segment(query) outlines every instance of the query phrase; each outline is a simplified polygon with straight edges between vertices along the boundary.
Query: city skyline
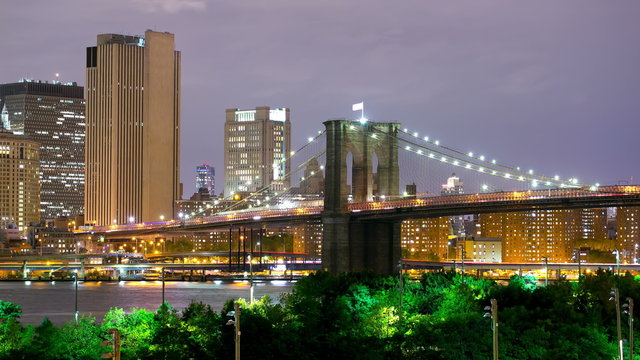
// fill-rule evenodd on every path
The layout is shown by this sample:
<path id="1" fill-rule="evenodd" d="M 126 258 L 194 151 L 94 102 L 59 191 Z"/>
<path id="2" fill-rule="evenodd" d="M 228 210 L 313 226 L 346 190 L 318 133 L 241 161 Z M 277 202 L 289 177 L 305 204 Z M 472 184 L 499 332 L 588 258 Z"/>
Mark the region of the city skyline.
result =
<path id="1" fill-rule="evenodd" d="M 2 40 L 5 63 L 0 82 L 14 82 L 25 76 L 51 81 L 59 72 L 61 82 L 75 81 L 85 86 L 83 49 L 91 45 L 96 33 L 141 34 L 145 28 L 176 33 L 176 49 L 183 52 L 182 143 L 181 179 L 187 196 L 193 167 L 205 161 L 222 168 L 223 109 L 269 105 L 289 107 L 292 113 L 292 146 L 295 150 L 329 118 L 354 116 L 349 105 L 364 100 L 366 116 L 375 121 L 398 121 L 409 128 L 440 139 L 441 143 L 498 158 L 501 162 L 535 169 L 539 173 L 576 177 L 586 183 L 613 184 L 621 180 L 637 182 L 640 175 L 635 158 L 640 145 L 633 137 L 640 129 L 637 119 L 640 73 L 635 69 L 640 53 L 634 42 L 640 5 L 631 1 L 612 4 L 580 2 L 521 4 L 474 3 L 444 4 L 411 2 L 391 8 L 379 2 L 300 4 L 282 0 L 270 3 L 216 4 L 204 1 L 115 1 L 90 7 L 81 2 L 68 0 L 55 4 L 40 2 L 8 6 L 0 29 L 13 29 L 27 18 L 38 25 Z M 40 26 L 55 29 L 45 32 L 39 31 Z M 83 27 L 82 33 L 71 30 L 77 26 Z"/>

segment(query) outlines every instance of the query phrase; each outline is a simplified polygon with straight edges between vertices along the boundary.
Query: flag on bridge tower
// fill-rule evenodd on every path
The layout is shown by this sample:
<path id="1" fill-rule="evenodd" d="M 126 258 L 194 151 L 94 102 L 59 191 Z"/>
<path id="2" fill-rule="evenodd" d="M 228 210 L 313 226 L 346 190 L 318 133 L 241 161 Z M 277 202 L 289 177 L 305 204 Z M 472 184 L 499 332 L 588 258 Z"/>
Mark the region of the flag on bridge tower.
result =
<path id="1" fill-rule="evenodd" d="M 364 104 L 365 103 L 361 102 L 352 105 L 352 111 L 361 111 L 361 116 L 360 121 L 362 122 L 366 121 L 364 117 Z"/>

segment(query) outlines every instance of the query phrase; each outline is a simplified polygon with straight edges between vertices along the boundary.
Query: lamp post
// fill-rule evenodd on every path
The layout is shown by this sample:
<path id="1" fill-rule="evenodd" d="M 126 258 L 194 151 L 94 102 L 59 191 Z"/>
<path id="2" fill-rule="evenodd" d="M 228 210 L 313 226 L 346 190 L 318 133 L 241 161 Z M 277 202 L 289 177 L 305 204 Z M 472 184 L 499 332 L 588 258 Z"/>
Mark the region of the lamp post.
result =
<path id="1" fill-rule="evenodd" d="M 485 311 L 488 311 L 484 315 L 485 318 L 489 316 L 492 320 L 493 345 L 493 360 L 498 360 L 498 318 L 498 307 L 496 299 L 490 299 L 490 306 L 485 306 Z"/>
<path id="2" fill-rule="evenodd" d="M 548 258 L 546 257 L 543 258 L 545 265 L 545 286 L 548 286 L 548 277 L 549 273 L 548 264 Z"/>
<path id="3" fill-rule="evenodd" d="M 629 297 L 626 297 L 627 303 L 623 304 L 623 308 L 625 308 L 624 313 L 629 317 L 628 321 L 629 329 L 629 360 L 633 360 L 634 337 L 634 332 L 633 325 L 634 327 L 633 308 L 633 299 Z"/>
<path id="4" fill-rule="evenodd" d="M 398 264 L 399 272 L 399 320 L 400 324 L 402 324 L 403 314 L 403 293 L 404 289 L 403 282 L 403 265 L 401 261 L 400 260 Z"/>
<path id="5" fill-rule="evenodd" d="M 619 292 L 618 288 L 612 288 L 610 293 L 611 297 L 608 299 L 615 302 L 616 312 L 617 336 L 618 340 L 619 360 L 623 360 L 623 345 L 621 325 L 621 316 L 619 296 Z"/>
<path id="6" fill-rule="evenodd" d="M 615 249 L 614 252 L 616 256 L 616 271 L 618 276 L 620 276 L 620 253 L 619 249 Z"/>
<path id="7" fill-rule="evenodd" d="M 252 261 L 252 254 L 249 254 L 248 257 L 249 262 L 250 282 L 250 304 L 252 304 L 254 300 L 254 284 L 253 280 Z"/>
<path id="8" fill-rule="evenodd" d="M 461 250 L 461 270 L 463 282 L 465 282 L 465 277 L 464 279 L 465 271 L 465 267 L 464 269 L 465 263 L 465 249 L 464 242 L 461 242 L 460 246 Z"/>
<path id="9" fill-rule="evenodd" d="M 75 322 L 77 325 L 78 321 L 79 314 L 78 309 L 78 271 L 77 268 L 74 272 L 75 294 L 75 301 L 74 310 Z"/>
<path id="10" fill-rule="evenodd" d="M 579 247 L 578 249 L 574 249 L 574 252 L 576 260 L 578 264 L 578 282 L 580 282 L 581 272 L 581 255 Z"/>
<path id="11" fill-rule="evenodd" d="M 241 310 L 239 302 L 234 302 L 234 311 L 227 312 L 227 316 L 233 317 L 234 319 L 228 321 L 225 325 L 230 325 L 234 326 L 235 340 L 235 360 L 240 360 L 240 338 L 241 334 L 240 327 L 240 320 Z"/>
<path id="12" fill-rule="evenodd" d="M 166 303 L 165 302 L 165 268 L 163 267 L 161 268 L 162 274 L 161 272 L 162 286 L 162 304 Z"/>

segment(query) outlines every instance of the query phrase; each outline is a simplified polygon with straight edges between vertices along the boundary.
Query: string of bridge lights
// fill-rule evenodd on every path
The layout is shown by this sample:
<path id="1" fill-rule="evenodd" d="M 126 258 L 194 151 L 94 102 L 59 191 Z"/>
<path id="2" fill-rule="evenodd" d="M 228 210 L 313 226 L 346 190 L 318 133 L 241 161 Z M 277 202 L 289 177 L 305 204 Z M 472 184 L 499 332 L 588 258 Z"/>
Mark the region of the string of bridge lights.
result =
<path id="1" fill-rule="evenodd" d="M 579 183 L 577 178 L 571 178 L 566 181 L 561 180 L 560 176 L 556 175 L 553 177 L 535 174 L 533 170 L 524 171 L 519 167 L 510 166 L 499 163 L 494 159 L 490 160 L 483 155 L 475 156 L 473 152 L 465 153 L 449 147 L 440 144 L 439 140 L 431 140 L 428 136 L 420 137 L 418 132 L 414 132 L 404 127 L 401 131 L 417 140 L 416 142 L 412 142 L 401 138 L 399 139 L 415 146 L 413 147 L 407 145 L 403 147 L 398 146 L 406 151 L 412 152 L 418 155 L 472 171 L 512 180 L 524 182 L 530 182 L 532 187 L 545 186 L 555 186 L 563 188 L 573 188 L 586 187 L 593 191 L 597 190 L 600 184 L 590 185 Z M 444 152 L 433 149 L 430 146 L 435 146 L 447 151 L 460 155 L 459 157 L 449 155 Z M 421 145 L 418 141 L 423 142 L 429 146 Z M 383 132 L 386 136 L 390 135 Z"/>

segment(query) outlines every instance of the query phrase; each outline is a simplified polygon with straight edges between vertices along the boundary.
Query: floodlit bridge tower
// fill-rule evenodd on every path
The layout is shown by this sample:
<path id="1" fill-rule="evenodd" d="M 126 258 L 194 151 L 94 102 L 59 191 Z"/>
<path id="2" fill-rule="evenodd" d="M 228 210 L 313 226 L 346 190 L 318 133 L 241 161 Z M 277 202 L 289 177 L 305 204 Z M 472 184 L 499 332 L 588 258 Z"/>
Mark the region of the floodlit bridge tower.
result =
<path id="1" fill-rule="evenodd" d="M 376 195 L 386 198 L 393 198 L 399 195 L 399 172 L 397 139 L 399 123 L 383 123 L 342 120 L 331 120 L 324 122 L 327 131 L 324 210 L 322 215 L 323 229 L 323 240 L 322 253 L 323 267 L 335 273 L 368 269 L 379 273 L 388 274 L 394 272 L 401 256 L 400 241 L 400 221 L 383 221 L 369 222 L 352 219 L 347 208 L 349 193 L 347 181 L 348 166 L 347 161 L 350 153 L 352 161 L 352 194 L 354 202 L 372 201 L 374 194 L 374 176 L 377 184 Z M 377 161 L 377 173 L 374 173 L 375 158 Z"/>

